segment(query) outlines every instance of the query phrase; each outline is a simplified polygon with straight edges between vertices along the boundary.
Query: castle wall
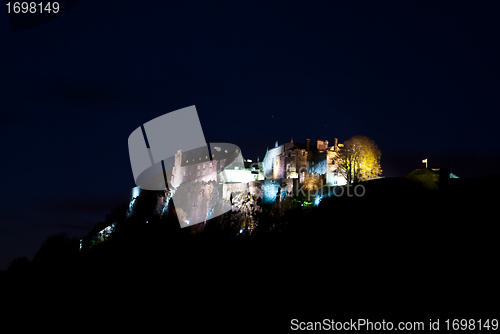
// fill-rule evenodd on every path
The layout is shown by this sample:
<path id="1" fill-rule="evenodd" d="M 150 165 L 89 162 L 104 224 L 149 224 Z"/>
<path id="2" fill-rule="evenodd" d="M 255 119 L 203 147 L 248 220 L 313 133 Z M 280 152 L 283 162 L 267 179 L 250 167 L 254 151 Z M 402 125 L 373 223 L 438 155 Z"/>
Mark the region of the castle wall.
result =
<path id="1" fill-rule="evenodd" d="M 223 184 L 223 197 L 225 200 L 229 200 L 232 192 L 234 198 L 237 193 L 249 193 L 257 199 L 261 199 L 262 203 L 275 203 L 280 187 L 283 196 L 289 193 L 293 193 L 294 179 L 284 179 L 282 180 L 262 180 L 245 183 L 229 183 Z"/>
<path id="2" fill-rule="evenodd" d="M 228 200 L 230 199 L 232 192 L 233 196 L 238 193 L 249 193 L 257 198 L 255 199 L 262 198 L 262 185 L 264 181 L 253 181 L 245 183 L 225 183 L 222 185 L 223 191 L 223 199 Z"/>
<path id="3" fill-rule="evenodd" d="M 298 175 L 299 181 L 300 183 L 304 182 L 305 173 L 308 171 L 308 161 L 309 155 L 307 151 L 299 149 L 296 149 L 296 156 L 297 154 L 296 163 L 296 167 Z"/>
<path id="4" fill-rule="evenodd" d="M 273 172 L 273 180 L 277 180 L 285 178 L 285 170 L 286 166 L 285 161 L 287 152 L 283 152 L 275 158 L 275 164 Z"/>
<path id="5" fill-rule="evenodd" d="M 328 140 L 318 140 L 317 139 L 316 144 L 318 151 L 326 151 L 328 148 Z"/>
<path id="6" fill-rule="evenodd" d="M 252 170 L 242 169 L 244 170 L 238 169 L 240 170 L 225 170 L 221 173 L 221 177 L 224 181 L 222 182 L 247 182 L 256 181 L 258 178 L 258 174 L 252 174 Z"/>
<path id="7" fill-rule="evenodd" d="M 218 173 L 223 167 L 226 159 L 220 160 L 215 160 L 202 162 L 195 164 L 180 167 L 180 159 L 178 160 L 176 154 L 176 163 L 172 170 L 172 175 L 174 179 L 172 183 L 177 188 L 180 184 L 188 182 L 199 182 L 218 181 Z"/>
<path id="8" fill-rule="evenodd" d="M 238 193 L 248 193 L 249 191 L 249 187 L 247 183 L 224 183 L 223 186 L 223 199 L 228 200 L 230 200 L 231 196 L 232 193 L 234 195 L 233 196 Z"/>
<path id="9" fill-rule="evenodd" d="M 255 196 L 256 199 L 260 198 L 261 200 L 262 198 L 262 183 L 265 181 L 263 180 L 259 180 L 259 181 L 248 182 L 249 191 L 251 195 Z"/>
<path id="10" fill-rule="evenodd" d="M 277 163 L 275 162 L 279 161 L 278 165 L 283 165 L 284 161 L 281 164 L 280 159 L 282 158 L 278 156 L 281 155 L 284 151 L 284 145 L 282 145 L 275 148 L 273 148 L 268 151 L 267 152 L 262 164 L 264 172 L 264 178 L 267 179 L 273 179 L 278 176 L 278 173 L 273 172 L 274 168 L 273 168 Z"/>
<path id="11" fill-rule="evenodd" d="M 297 154 L 294 150 L 289 152 L 285 158 L 285 179 L 292 178 L 298 178 L 297 161 Z"/>
<path id="12" fill-rule="evenodd" d="M 309 173 L 313 173 L 323 175 L 321 174 L 326 174 L 327 170 L 327 154 L 325 153 L 321 153 L 314 155 L 311 160 L 311 163 L 309 167 Z"/>

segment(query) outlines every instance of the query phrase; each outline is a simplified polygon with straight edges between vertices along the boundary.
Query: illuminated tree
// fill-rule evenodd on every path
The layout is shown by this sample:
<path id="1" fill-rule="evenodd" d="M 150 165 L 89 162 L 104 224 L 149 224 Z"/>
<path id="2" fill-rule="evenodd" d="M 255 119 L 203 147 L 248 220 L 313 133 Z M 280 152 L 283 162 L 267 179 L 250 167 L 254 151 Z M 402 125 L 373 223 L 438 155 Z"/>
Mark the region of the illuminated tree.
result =
<path id="1" fill-rule="evenodd" d="M 295 200 L 299 201 L 303 206 L 311 205 L 322 190 L 324 184 L 326 184 L 325 175 L 320 175 L 313 173 L 306 173 L 304 178 L 304 182 L 302 183 L 296 196 L 295 195 Z"/>
<path id="2" fill-rule="evenodd" d="M 318 175 L 316 174 L 311 173 L 307 173 L 305 176 L 304 181 L 304 189 L 310 192 L 310 191 L 314 191 L 314 192 L 318 191 L 321 187 L 321 181 Z"/>
<path id="3" fill-rule="evenodd" d="M 380 159 L 381 153 L 376 143 L 372 140 L 364 136 L 355 136 L 344 142 L 343 147 L 339 147 L 339 151 L 334 160 L 335 163 L 342 168 L 348 183 L 353 183 L 376 178 L 383 172 L 380 166 Z"/>

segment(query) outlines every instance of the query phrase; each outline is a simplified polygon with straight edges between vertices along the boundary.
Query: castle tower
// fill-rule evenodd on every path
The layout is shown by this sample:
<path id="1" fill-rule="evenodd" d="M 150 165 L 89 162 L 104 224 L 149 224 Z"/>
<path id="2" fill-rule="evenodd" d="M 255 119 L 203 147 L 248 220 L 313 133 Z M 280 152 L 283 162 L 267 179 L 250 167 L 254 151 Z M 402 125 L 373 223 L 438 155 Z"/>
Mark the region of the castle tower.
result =
<path id="1" fill-rule="evenodd" d="M 317 139 L 316 144 L 318 151 L 326 151 L 328 147 L 328 140 L 318 140 Z"/>

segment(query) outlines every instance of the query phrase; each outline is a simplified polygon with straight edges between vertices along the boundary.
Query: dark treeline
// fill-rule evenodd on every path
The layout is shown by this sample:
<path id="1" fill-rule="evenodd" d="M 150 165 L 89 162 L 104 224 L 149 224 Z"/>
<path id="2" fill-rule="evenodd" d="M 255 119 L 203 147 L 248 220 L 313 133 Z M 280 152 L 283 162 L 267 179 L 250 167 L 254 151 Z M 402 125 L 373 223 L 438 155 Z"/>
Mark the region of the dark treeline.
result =
<path id="1" fill-rule="evenodd" d="M 323 198 L 318 206 L 305 208 L 289 197 L 275 205 L 262 206 L 262 211 L 256 214 L 257 226 L 250 237 L 246 231 L 238 235 L 241 226 L 240 221 L 231 218 L 236 212 L 230 212 L 201 224 L 181 229 L 177 220 L 174 204 L 170 202 L 169 214 L 162 216 L 154 213 L 156 193 L 146 193 L 137 201 L 135 213 L 131 218 L 126 218 L 128 206 L 124 204 L 105 216 L 105 222 L 100 222 L 83 238 L 84 244 L 83 251 L 79 251 L 79 239 L 60 234 L 49 237 L 31 261 L 24 257 L 13 260 L 7 272 L 23 272 L 28 269 L 38 271 L 59 271 L 66 267 L 84 272 L 91 269 L 84 267 L 95 261 L 96 265 L 110 266 L 114 263 L 124 266 L 124 270 L 130 270 L 133 260 L 158 261 L 162 259 L 175 262 L 175 258 L 188 258 L 191 253 L 195 259 L 200 254 L 207 258 L 211 249 L 221 252 L 225 249 L 255 247 L 247 254 L 237 254 L 235 258 L 249 261 L 260 252 L 265 254 L 278 248 L 288 247 L 291 253 L 300 247 L 306 253 L 323 247 L 328 255 L 334 248 L 353 247 L 360 252 L 368 248 L 372 249 L 367 255 L 374 254 L 386 247 L 396 247 L 401 250 L 428 253 L 440 244 L 459 242 L 458 238 L 467 237 L 470 244 L 472 237 L 488 238 L 487 231 L 495 221 L 494 216 L 496 183 L 465 179 L 449 180 L 450 184 L 433 191 L 401 177 L 364 182 L 364 195 L 360 197 L 353 195 L 353 191 L 338 197 L 334 196 Z M 116 223 L 116 229 L 107 240 L 89 250 L 88 244 L 91 237 L 111 223 Z"/>
<path id="2" fill-rule="evenodd" d="M 362 197 L 344 195 L 323 198 L 317 207 L 305 207 L 290 197 L 273 206 L 264 206 L 256 216 L 257 224 L 251 235 L 246 232 L 238 234 L 242 223 L 231 212 L 188 228 L 180 228 L 172 202 L 167 215 L 152 214 L 157 194 L 144 195 L 137 203 L 135 215 L 126 219 L 127 204 L 115 209 L 83 239 L 87 241 L 101 229 L 116 222 L 116 229 L 106 240 L 88 249 L 79 250 L 79 240 L 62 234 L 49 237 L 31 261 L 26 258 L 15 259 L 1 278 L 4 291 L 21 282 L 28 291 L 43 290 L 47 285 L 73 291 L 66 298 L 97 302 L 108 289 L 125 293 L 142 291 L 168 298 L 169 302 L 190 307 L 186 299 L 194 300 L 204 296 L 198 307 L 210 307 L 215 300 L 231 301 L 235 298 L 261 303 L 259 314 L 278 310 L 264 300 L 270 298 L 279 304 L 279 314 L 289 318 L 294 306 L 303 311 L 307 309 L 307 296 L 333 298 L 330 289 L 340 298 L 367 293 L 381 293 L 399 286 L 410 286 L 407 299 L 439 292 L 456 299 L 450 290 L 465 279 L 479 292 L 491 294 L 491 286 L 498 277 L 493 271 L 497 250 L 494 231 L 498 222 L 496 209 L 498 181 L 457 179 L 444 182 L 436 189 L 430 189 L 423 184 L 403 178 L 373 180 L 361 183 L 366 188 Z M 318 312 L 319 305 L 309 305 Z M 428 305 L 429 311 L 437 305 Z M 237 310 L 244 313 L 251 310 Z"/>

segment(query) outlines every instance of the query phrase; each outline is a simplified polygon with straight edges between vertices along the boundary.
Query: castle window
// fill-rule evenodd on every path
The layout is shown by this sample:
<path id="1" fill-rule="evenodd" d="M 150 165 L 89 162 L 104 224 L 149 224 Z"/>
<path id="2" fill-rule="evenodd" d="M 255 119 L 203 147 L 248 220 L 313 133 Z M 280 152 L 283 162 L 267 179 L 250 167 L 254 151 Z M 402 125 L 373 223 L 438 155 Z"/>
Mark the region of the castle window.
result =
<path id="1" fill-rule="evenodd" d="M 203 165 L 203 169 L 205 169 L 206 165 L 204 163 Z"/>
<path id="2" fill-rule="evenodd" d="M 197 172 L 197 176 L 200 176 L 200 172 Z"/>
<path id="3" fill-rule="evenodd" d="M 302 156 L 305 156 L 305 151 L 302 151 Z"/>
<path id="4" fill-rule="evenodd" d="M 205 171 L 203 171 L 203 177 L 205 175 Z"/>
<path id="5" fill-rule="evenodd" d="M 200 165 L 197 166 L 198 170 L 200 170 Z"/>
<path id="6" fill-rule="evenodd" d="M 184 172 L 184 176 L 186 176 L 186 172 Z"/>

